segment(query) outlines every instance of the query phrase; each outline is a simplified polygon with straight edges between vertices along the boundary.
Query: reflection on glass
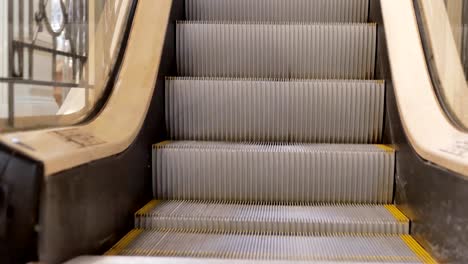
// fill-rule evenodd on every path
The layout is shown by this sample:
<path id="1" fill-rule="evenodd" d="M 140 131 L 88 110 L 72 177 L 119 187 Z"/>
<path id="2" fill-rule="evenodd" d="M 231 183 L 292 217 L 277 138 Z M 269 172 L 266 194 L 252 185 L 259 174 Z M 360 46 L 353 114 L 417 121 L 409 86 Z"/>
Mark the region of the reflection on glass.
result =
<path id="1" fill-rule="evenodd" d="M 23 129 L 37 127 L 67 125 L 76 123 L 85 118 L 102 95 L 108 77 L 114 66 L 117 52 L 120 48 L 122 33 L 128 17 L 129 6 L 132 0 L 1 0 L 0 5 L 0 119 L 0 129 Z"/>
<path id="2" fill-rule="evenodd" d="M 468 0 L 418 0 L 417 5 L 421 14 L 421 20 L 426 48 L 426 53 L 431 71 L 431 75 L 435 81 L 434 85 L 442 105 L 446 111 L 449 118 L 457 125 L 462 128 L 468 129 L 468 88 L 467 84 L 468 70 Z"/>
<path id="3" fill-rule="evenodd" d="M 459 54 L 464 68 L 465 76 L 468 76 L 466 73 L 468 73 L 468 32 L 467 28 L 468 24 L 468 0 L 444 0 L 444 2 L 449 21 L 450 21 L 451 29 L 457 50 Z"/>

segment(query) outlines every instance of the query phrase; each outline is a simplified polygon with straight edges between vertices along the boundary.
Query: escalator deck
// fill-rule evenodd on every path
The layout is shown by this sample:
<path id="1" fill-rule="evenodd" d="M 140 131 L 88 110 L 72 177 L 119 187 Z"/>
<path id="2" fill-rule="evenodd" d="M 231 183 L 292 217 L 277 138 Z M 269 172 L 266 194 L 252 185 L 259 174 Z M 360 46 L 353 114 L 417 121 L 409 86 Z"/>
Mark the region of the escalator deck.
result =
<path id="1" fill-rule="evenodd" d="M 377 24 L 368 22 L 369 0 L 187 0 L 185 5 L 187 21 L 176 22 L 176 47 L 178 76 L 167 76 L 165 90 L 165 114 L 169 140 L 153 146 L 153 189 L 155 199 L 135 214 L 135 228 L 106 253 L 102 263 L 226 263 L 435 263 L 434 259 L 410 236 L 410 221 L 393 205 L 394 187 L 395 149 L 381 144 L 384 119 L 385 81 L 374 79 L 377 36 Z M 77 263 L 98 257 L 75 259 Z"/>

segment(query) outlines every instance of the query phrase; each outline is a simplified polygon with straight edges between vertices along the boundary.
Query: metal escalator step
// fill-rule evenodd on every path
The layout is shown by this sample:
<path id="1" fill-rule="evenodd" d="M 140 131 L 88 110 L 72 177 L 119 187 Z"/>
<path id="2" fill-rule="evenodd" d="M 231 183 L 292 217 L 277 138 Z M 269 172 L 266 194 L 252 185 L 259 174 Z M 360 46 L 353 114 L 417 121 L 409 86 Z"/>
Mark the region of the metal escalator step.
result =
<path id="1" fill-rule="evenodd" d="M 300 22 L 367 22 L 369 5 L 369 0 L 186 0 L 186 16 L 188 20 L 249 21 L 277 21 Z"/>
<path id="2" fill-rule="evenodd" d="M 206 22 L 183 21 L 177 23 L 177 39 L 176 43 L 178 74 L 184 76 L 214 77 L 271 78 L 333 79 L 373 79 L 374 73 L 376 46 L 376 25 L 372 23 L 366 24 L 338 24 L 250 23 Z"/>
<path id="3" fill-rule="evenodd" d="M 68 264 L 88 264 L 92 263 L 97 264 L 167 264 L 306 264 L 310 263 L 317 264 L 343 264 L 343 261 L 301 261 L 303 260 L 296 261 L 274 260 L 260 260 L 238 259 L 225 259 L 217 258 L 219 259 L 195 258 L 173 257 L 158 257 L 136 256 L 80 256 L 65 263 Z M 377 262 L 369 261 L 362 262 L 358 261 L 352 261 L 353 264 L 381 264 L 396 263 L 393 261 L 381 261 Z M 422 261 L 400 261 L 399 264 L 408 264 L 423 263 Z"/>
<path id="4" fill-rule="evenodd" d="M 394 205 L 339 205 L 291 204 L 285 205 L 277 204 L 213 201 L 160 201 L 154 200 L 135 214 L 135 227 L 145 229 L 160 228 L 223 232 L 234 232 L 293 235 L 308 234 L 390 234 L 396 235 L 409 233 L 409 221 Z"/>
<path id="5" fill-rule="evenodd" d="M 385 89 L 384 81 L 334 80 L 283 80 L 261 79 L 228 79 L 194 78 L 167 78 L 166 83 L 166 124 L 171 140 L 215 140 L 238 141 L 277 141 L 327 143 L 373 143 L 380 142 L 382 133 Z"/>
<path id="6" fill-rule="evenodd" d="M 153 187 L 156 198 L 166 200 L 217 200 L 250 201 L 353 203 L 391 203 L 393 190 L 394 158 L 394 150 L 387 148 L 383 148 L 376 145 L 326 144 L 317 144 L 283 143 L 279 144 L 267 143 L 240 143 L 189 141 L 172 142 L 168 141 L 153 146 Z"/>
<path id="7" fill-rule="evenodd" d="M 180 230 L 162 229 L 150 230 L 134 229 L 110 250 L 105 255 L 167 256 L 176 257 L 222 258 L 264 260 L 315 261 L 370 262 L 424 262 L 431 259 L 424 250 L 408 235 L 396 236 L 329 236 L 324 237 L 318 236 L 294 236 L 247 234 L 204 233 Z"/>

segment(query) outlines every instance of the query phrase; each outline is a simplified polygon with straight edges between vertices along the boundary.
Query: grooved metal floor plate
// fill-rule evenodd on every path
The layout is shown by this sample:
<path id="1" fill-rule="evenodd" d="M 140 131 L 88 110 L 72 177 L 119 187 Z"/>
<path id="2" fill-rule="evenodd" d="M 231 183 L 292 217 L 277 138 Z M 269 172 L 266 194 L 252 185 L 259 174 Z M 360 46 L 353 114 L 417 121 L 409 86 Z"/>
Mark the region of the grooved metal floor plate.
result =
<path id="1" fill-rule="evenodd" d="M 382 133 L 384 108 L 385 85 L 383 81 L 322 80 L 220 79 L 192 78 L 171 78 L 166 80 L 166 125 L 172 140 L 216 140 L 239 141 L 277 141 L 327 143 L 371 143 L 380 142 Z"/>
<path id="2" fill-rule="evenodd" d="M 176 43 L 178 74 L 184 76 L 211 77 L 273 78 L 332 79 L 372 79 L 374 74 L 376 47 L 376 24 L 285 24 L 273 23 L 269 24 L 227 23 L 182 21 L 177 24 L 177 39 Z"/>
<path id="3" fill-rule="evenodd" d="M 409 234 L 409 221 L 394 205 L 335 205 L 289 204 L 285 205 L 260 203 L 235 203 L 223 201 L 162 201 L 154 200 L 135 214 L 135 227 L 144 229 L 165 228 L 207 231 L 290 234 L 334 234 L 341 233 L 354 234 L 358 233 L 365 234 Z"/>
<path id="4" fill-rule="evenodd" d="M 186 0 L 186 16 L 188 20 L 208 20 L 243 21 L 287 21 L 310 22 L 367 22 L 369 4 L 369 0 L 234 0 Z"/>
<path id="5" fill-rule="evenodd" d="M 325 261 L 364 261 L 409 262 L 420 262 L 424 256 L 418 255 L 416 247 L 419 245 L 412 244 L 412 238 L 406 235 L 400 236 L 298 236 L 233 234 L 192 232 L 179 230 L 152 230 L 134 229 L 116 245 L 105 254 L 110 255 L 161 256 L 186 257 L 220 258 L 267 260 Z"/>
<path id="6" fill-rule="evenodd" d="M 230 259 L 218 259 L 196 258 L 170 257 L 150 257 L 128 256 L 82 256 L 84 257 L 79 257 L 65 263 L 68 264 L 88 264 L 92 263 L 97 264 L 166 264 L 304 264 L 308 263 L 321 264 L 343 264 L 343 261 L 298 261 L 264 260 L 252 260 Z M 368 262 L 352 261 L 353 264 L 375 264 L 396 263 L 394 262 L 381 261 L 377 262 Z M 404 262 L 399 262 L 397 263 L 404 264 L 424 263 L 420 261 Z"/>
<path id="7" fill-rule="evenodd" d="M 212 200 L 257 201 L 351 203 L 391 203 L 393 193 L 394 153 L 393 149 L 370 145 L 301 144 L 247 143 L 182 141 L 172 142 L 168 141 L 155 145 L 153 152 L 153 181 L 156 198 L 164 200 Z"/>

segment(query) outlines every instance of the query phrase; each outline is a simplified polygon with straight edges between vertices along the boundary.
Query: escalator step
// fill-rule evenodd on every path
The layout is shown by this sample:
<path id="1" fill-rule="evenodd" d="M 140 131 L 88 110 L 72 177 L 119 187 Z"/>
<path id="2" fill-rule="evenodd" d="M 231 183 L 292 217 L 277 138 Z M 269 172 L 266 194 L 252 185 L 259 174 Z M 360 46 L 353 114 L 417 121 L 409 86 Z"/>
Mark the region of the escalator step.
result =
<path id="1" fill-rule="evenodd" d="M 409 234 L 409 221 L 394 205 L 381 206 L 375 205 L 331 205 L 291 204 L 287 205 L 259 203 L 235 203 L 222 201 L 218 202 L 198 201 L 162 201 L 154 200 L 135 214 L 135 227 L 145 229 L 163 228 L 223 232 L 234 232 L 295 235 L 306 234 L 354 234 L 358 233 L 365 234 Z"/>
<path id="2" fill-rule="evenodd" d="M 364 236 L 360 235 L 350 236 L 294 236 L 220 233 L 216 232 L 204 233 L 185 230 L 159 229 L 152 230 L 134 229 L 110 250 L 105 255 L 160 256 L 183 257 L 216 258 L 248 259 L 257 260 L 322 261 L 363 262 L 413 262 L 420 263 L 432 260 L 427 254 L 409 235 L 393 236 Z"/>
<path id="3" fill-rule="evenodd" d="M 166 200 L 218 200 L 251 201 L 351 203 L 392 203 L 394 164 L 394 149 L 377 145 L 325 144 L 294 144 L 209 142 L 187 141 L 173 142 L 167 141 L 153 146 L 153 186 L 156 198 Z"/>
<path id="4" fill-rule="evenodd" d="M 72 259 L 64 264 L 88 264 L 92 263 L 97 264 L 306 264 L 310 263 L 319 264 L 343 264 L 343 261 L 304 261 L 300 260 L 296 261 L 274 260 L 261 260 L 239 259 L 224 259 L 216 258 L 218 259 L 196 258 L 172 257 L 163 257 L 131 256 L 83 256 Z M 380 262 L 369 261 L 363 262 L 351 261 L 355 264 L 384 264 L 395 263 L 395 261 L 378 261 Z M 400 261 L 399 264 L 407 264 L 424 263 L 423 261 Z M 433 262 L 424 262 L 427 263 L 435 263 Z"/>
<path id="5" fill-rule="evenodd" d="M 268 24 L 260 23 L 238 23 L 182 21 L 177 23 L 177 59 L 178 73 L 183 76 L 216 77 L 265 78 L 339 79 L 372 79 L 374 75 L 374 70 L 376 47 L 376 24 L 316 24 L 272 23 Z"/>
<path id="6" fill-rule="evenodd" d="M 185 78 L 168 78 L 166 82 L 166 125 L 172 140 L 215 140 L 238 141 L 276 141 L 326 143 L 373 143 L 380 142 L 382 134 L 385 88 L 384 81 L 319 80 L 284 80 Z"/>
<path id="7" fill-rule="evenodd" d="M 369 4 L 369 0 L 186 0 L 186 15 L 187 19 L 191 20 L 244 21 L 280 21 L 303 22 L 367 22 Z"/>

